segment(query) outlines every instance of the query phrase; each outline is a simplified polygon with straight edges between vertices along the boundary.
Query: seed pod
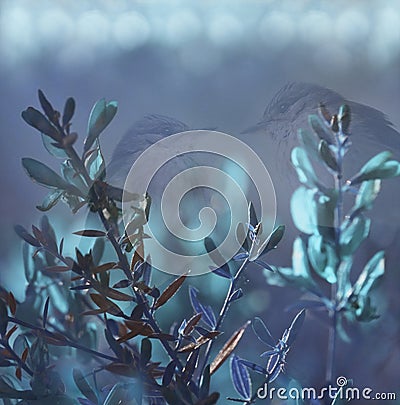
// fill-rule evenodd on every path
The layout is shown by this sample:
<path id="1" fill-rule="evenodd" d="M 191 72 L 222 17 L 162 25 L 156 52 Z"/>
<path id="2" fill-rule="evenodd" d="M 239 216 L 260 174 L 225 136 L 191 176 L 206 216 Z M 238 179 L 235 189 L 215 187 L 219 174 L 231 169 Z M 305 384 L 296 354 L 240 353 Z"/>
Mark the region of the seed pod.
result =
<path id="1" fill-rule="evenodd" d="M 327 125 L 329 125 L 331 120 L 332 115 L 331 115 L 329 111 L 323 103 L 319 103 L 319 107 L 318 110 L 321 117 L 325 120 Z"/>
<path id="2" fill-rule="evenodd" d="M 336 114 L 332 116 L 330 123 L 331 128 L 333 132 L 337 133 L 339 130 L 338 120 L 338 116 Z"/>
<path id="3" fill-rule="evenodd" d="M 340 106 L 339 111 L 338 118 L 339 122 L 339 126 L 343 133 L 348 134 L 349 126 L 350 126 L 351 118 L 350 109 L 348 105 L 344 104 Z"/>

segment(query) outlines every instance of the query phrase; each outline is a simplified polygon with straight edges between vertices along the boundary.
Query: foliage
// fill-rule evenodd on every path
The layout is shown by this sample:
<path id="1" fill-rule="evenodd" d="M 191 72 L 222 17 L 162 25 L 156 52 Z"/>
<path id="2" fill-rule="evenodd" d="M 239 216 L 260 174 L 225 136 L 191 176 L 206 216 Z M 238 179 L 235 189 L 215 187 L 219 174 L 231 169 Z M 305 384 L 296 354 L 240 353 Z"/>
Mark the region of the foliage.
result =
<path id="1" fill-rule="evenodd" d="M 379 193 L 382 179 L 400 175 L 400 165 L 386 151 L 371 159 L 349 181 L 343 182 L 343 160 L 350 146 L 350 110 L 342 105 L 338 114 L 331 116 L 322 105 L 319 116 L 311 115 L 309 121 L 313 132 L 299 130 L 300 146 L 292 151 L 292 160 L 302 185 L 291 197 L 292 216 L 297 228 L 307 236 L 295 238 L 292 268 L 276 268 L 265 261 L 265 256 L 279 245 L 286 228 L 280 225 L 266 239 L 251 202 L 248 209 L 247 224 L 237 224 L 237 238 L 244 241 L 241 249 L 230 262 L 221 266 L 220 254 L 213 240 L 206 237 L 204 245 L 215 265 L 209 270 L 230 284 L 219 312 L 204 300 L 204 293 L 190 284 L 186 290 L 188 273 L 177 277 L 166 288 L 159 284 L 144 248 L 144 226 L 150 213 L 150 195 L 130 195 L 136 210 L 125 229 L 121 229 L 121 206 L 123 191 L 107 182 L 106 167 L 98 137 L 105 131 L 117 112 L 117 102 L 98 101 L 91 111 L 82 156 L 76 150 L 77 133 L 70 131 L 76 102 L 69 97 L 61 115 L 39 90 L 39 99 L 43 113 L 31 106 L 21 114 L 25 122 L 40 132 L 44 147 L 53 156 L 61 159 L 60 174 L 41 162 L 31 158 L 22 159 L 23 168 L 32 180 L 49 189 L 49 193 L 37 208 L 47 212 L 62 200 L 74 213 L 86 206 L 101 219 L 102 229 L 82 229 L 74 234 L 94 240 L 88 252 L 76 248 L 73 257 L 65 253 L 63 236 L 60 240 L 46 215 L 31 231 L 18 224 L 14 229 L 24 242 L 23 252 L 26 286 L 24 302 L 17 302 L 12 292 L 0 291 L 0 365 L 7 370 L 0 377 L 0 396 L 5 404 L 69 404 L 98 405 L 135 404 L 212 405 L 218 402 L 221 394 L 210 389 L 213 376 L 230 357 L 231 383 L 241 398 L 228 398 L 249 405 L 257 400 L 250 371 L 263 374 L 263 385 L 272 383 L 281 373 L 289 352 L 305 319 L 305 310 L 325 309 L 331 318 L 327 382 L 331 381 L 334 370 L 336 332 L 343 334 L 342 321 L 344 317 L 352 321 L 371 321 L 378 316 L 369 296 L 384 272 L 384 252 L 378 252 L 367 262 L 355 282 L 351 282 L 354 254 L 369 234 L 371 222 L 367 215 Z M 227 339 L 223 337 L 223 323 L 231 304 L 241 299 L 244 293 L 240 285 L 240 277 L 252 262 L 264 270 L 268 283 L 282 286 L 293 285 L 313 296 L 298 303 L 299 311 L 278 341 L 274 340 L 261 318 L 246 322 Z M 271 349 L 261 355 L 267 358 L 264 366 L 251 362 L 236 353 L 239 344 L 250 323 L 256 336 Z M 160 326 L 160 314 L 174 296 L 187 290 L 192 311 L 165 331 Z M 323 165 L 335 180 L 335 187 L 324 186 L 313 168 L 316 162 Z M 348 193 L 355 193 L 354 204 L 348 213 L 344 215 L 343 198 Z M 114 260 L 105 261 L 106 248 L 113 250 Z M 60 368 L 67 358 L 73 364 L 65 371 Z M 331 295 L 324 294 L 323 283 L 331 285 Z M 75 389 L 67 388 L 67 378 L 74 379 Z M 169 358 L 159 357 L 158 345 Z"/>
<path id="2" fill-rule="evenodd" d="M 299 128 L 298 135 L 300 146 L 293 149 L 291 157 L 299 179 L 302 184 L 294 193 L 291 199 L 291 213 L 295 226 L 306 236 L 296 238 L 293 245 L 292 268 L 275 268 L 275 273 L 265 272 L 267 282 L 273 285 L 284 286 L 293 286 L 305 292 L 305 299 L 298 304 L 312 311 L 327 311 L 331 320 L 329 350 L 326 374 L 326 381 L 331 382 L 334 375 L 334 360 L 337 331 L 346 340 L 347 336 L 342 326 L 344 320 L 366 322 L 372 321 L 378 317 L 377 310 L 371 300 L 371 294 L 385 270 L 385 260 L 383 251 L 376 252 L 364 266 L 355 282 L 351 282 L 353 273 L 358 271 L 354 258 L 359 248 L 369 235 L 371 222 L 367 215 L 379 193 L 382 180 L 400 175 L 400 163 L 393 159 L 390 152 L 384 151 L 372 158 L 355 174 L 348 180 L 344 181 L 343 163 L 351 144 L 351 135 L 349 129 L 352 113 L 347 105 L 342 105 L 336 115 L 331 115 L 322 104 L 319 109 L 319 115 L 311 115 L 308 120 L 312 131 Z M 314 165 L 322 165 L 334 180 L 334 188 L 322 184 L 314 169 Z M 353 202 L 348 212 L 344 212 L 344 204 L 345 196 L 352 198 Z M 330 293 L 325 294 L 324 283 L 331 286 Z"/>
<path id="3" fill-rule="evenodd" d="M 149 196 L 131 195 L 137 209 L 127 227 L 120 232 L 122 190 L 107 183 L 106 168 L 98 137 L 104 132 L 117 112 L 117 102 L 98 101 L 91 111 L 82 156 L 78 154 L 75 147 L 78 135 L 70 130 L 76 102 L 71 98 L 67 100 L 62 114 L 55 109 L 40 90 L 39 99 L 43 113 L 31 106 L 21 114 L 25 122 L 40 132 L 44 147 L 53 156 L 61 159 L 60 174 L 41 162 L 31 158 L 22 158 L 22 166 L 31 179 L 50 191 L 37 209 L 47 212 L 62 200 L 74 213 L 86 206 L 100 218 L 103 229 L 84 229 L 74 233 L 94 241 L 88 252 L 76 248 L 73 257 L 65 254 L 64 237 L 59 240 L 48 218 L 44 215 L 39 226 L 33 226 L 31 231 L 18 224 L 14 230 L 25 241 L 23 249 L 26 283 L 25 300 L 17 303 L 12 292 L 2 290 L 0 302 L 0 363 L 9 371 L 0 376 L 0 396 L 5 404 L 60 404 L 106 405 L 127 404 L 181 404 L 212 405 L 218 401 L 220 394 L 210 389 L 210 379 L 233 354 L 248 326 L 248 321 L 227 339 L 222 337 L 222 324 L 231 304 L 244 296 L 238 278 L 252 261 L 267 270 L 271 267 L 259 258 L 276 247 L 283 236 L 284 227 L 278 227 L 267 240 L 260 241 L 261 225 L 257 220 L 253 206 L 249 206 L 248 225 L 239 224 L 238 231 L 244 233 L 243 248 L 230 263 L 211 269 L 216 276 L 230 281 L 226 297 L 218 314 L 204 301 L 200 291 L 189 285 L 189 299 L 192 309 L 185 318 L 165 332 L 159 325 L 159 309 L 169 304 L 173 296 L 182 292 L 187 281 L 187 273 L 178 277 L 165 288 L 157 287 L 150 257 L 145 255 L 143 226 L 149 216 Z M 290 330 L 299 328 L 292 324 L 276 348 L 280 366 L 290 345 Z M 220 254 L 213 241 L 206 237 L 205 246 L 212 259 Z M 159 360 L 154 349 L 157 341 L 169 358 L 167 364 Z M 115 260 L 104 261 L 106 246 L 113 248 Z M 73 359 L 71 368 L 63 371 L 59 365 L 66 359 Z M 75 389 L 68 389 L 64 378 L 73 378 Z M 213 346 L 222 339 L 222 345 L 215 355 Z M 265 370 L 267 376 L 275 370 Z M 116 283 L 111 280 L 121 275 Z"/>

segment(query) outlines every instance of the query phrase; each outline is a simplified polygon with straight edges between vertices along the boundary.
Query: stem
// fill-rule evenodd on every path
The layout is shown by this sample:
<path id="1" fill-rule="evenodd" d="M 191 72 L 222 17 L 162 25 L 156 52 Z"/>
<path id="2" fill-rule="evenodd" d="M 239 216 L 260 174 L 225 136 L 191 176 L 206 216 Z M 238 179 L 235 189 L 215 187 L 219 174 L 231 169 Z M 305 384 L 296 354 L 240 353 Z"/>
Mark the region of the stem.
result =
<path id="1" fill-rule="evenodd" d="M 22 359 L 18 356 L 16 352 L 12 349 L 7 340 L 2 340 L 4 339 L 0 340 L 0 344 L 3 345 L 6 350 L 12 355 L 14 359 L 17 363 L 20 368 L 21 368 L 28 374 L 32 377 L 34 373 L 33 372 Z"/>
<path id="2" fill-rule="evenodd" d="M 79 350 L 84 351 L 98 357 L 108 360 L 116 362 L 120 361 L 118 358 L 104 354 L 100 352 L 94 350 L 81 345 L 66 338 L 62 342 L 67 346 L 78 349 Z M 13 317 L 8 317 L 8 320 L 13 323 L 30 329 L 38 331 L 52 337 L 53 334 L 49 331 L 40 327 L 18 319 Z"/>
<path id="3" fill-rule="evenodd" d="M 343 186 L 342 182 L 343 174 L 343 158 L 344 154 L 343 145 L 343 139 L 344 135 L 340 132 L 335 134 L 337 149 L 337 163 L 338 169 L 335 178 L 335 187 L 338 192 L 336 205 L 335 236 L 335 246 L 337 255 L 339 259 L 338 265 L 336 271 L 339 267 L 341 262 L 341 250 L 340 246 L 341 230 L 343 214 Z M 327 384 L 332 383 L 335 373 L 335 359 L 336 355 L 337 333 L 338 310 L 337 295 L 337 283 L 333 283 L 331 286 L 331 295 L 330 299 L 333 305 L 329 313 L 330 323 L 328 343 L 328 350 L 326 368 L 325 379 Z"/>
<path id="4" fill-rule="evenodd" d="M 225 317 L 230 305 L 230 298 L 236 288 L 237 281 L 242 272 L 245 268 L 249 261 L 249 258 L 246 258 L 243 262 L 235 275 L 233 279 L 231 279 L 230 286 L 219 314 L 215 328 L 215 330 L 218 330 L 222 323 Z M 201 369 L 200 378 L 204 373 L 204 371 L 207 365 L 211 352 L 213 346 L 214 340 L 210 340 L 206 348 L 204 356 L 204 361 Z"/>
<path id="5" fill-rule="evenodd" d="M 115 231 L 105 216 L 101 208 L 98 208 L 97 212 L 105 229 L 107 232 L 107 236 L 111 243 L 116 253 L 122 269 L 129 280 L 133 279 L 129 263 L 126 256 L 122 251 L 117 239 L 114 234 Z M 83 175 L 90 188 L 93 182 L 88 173 L 81 160 L 73 147 L 71 146 L 65 149 L 73 165 L 77 171 Z M 146 299 L 141 291 L 134 288 L 132 288 L 137 301 L 144 304 L 144 314 L 148 321 L 149 324 L 157 334 L 162 332 L 151 312 Z M 170 357 L 175 363 L 179 370 L 183 370 L 183 366 L 175 351 L 166 340 L 159 340 Z M 97 199 L 97 195 L 93 197 Z"/>

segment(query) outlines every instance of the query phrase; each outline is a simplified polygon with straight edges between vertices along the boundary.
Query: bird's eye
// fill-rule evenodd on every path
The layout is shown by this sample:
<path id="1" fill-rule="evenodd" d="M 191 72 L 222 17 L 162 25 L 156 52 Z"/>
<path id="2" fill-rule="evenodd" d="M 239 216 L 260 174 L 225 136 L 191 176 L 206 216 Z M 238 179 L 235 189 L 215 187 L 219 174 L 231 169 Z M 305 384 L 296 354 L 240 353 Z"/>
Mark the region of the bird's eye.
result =
<path id="1" fill-rule="evenodd" d="M 279 107 L 279 109 L 281 113 L 286 112 L 289 106 L 288 104 L 284 103 L 285 104 L 281 104 Z"/>

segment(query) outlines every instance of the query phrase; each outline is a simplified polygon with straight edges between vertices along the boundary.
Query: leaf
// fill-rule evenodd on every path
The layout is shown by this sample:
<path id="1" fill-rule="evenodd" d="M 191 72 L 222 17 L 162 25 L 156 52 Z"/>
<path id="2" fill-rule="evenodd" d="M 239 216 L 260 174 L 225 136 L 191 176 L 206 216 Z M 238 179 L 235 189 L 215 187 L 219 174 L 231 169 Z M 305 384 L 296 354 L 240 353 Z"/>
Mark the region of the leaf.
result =
<path id="1" fill-rule="evenodd" d="M 57 190 L 52 191 L 46 196 L 41 205 L 36 206 L 36 208 L 43 212 L 47 211 L 54 207 L 60 200 L 64 193 L 64 192 L 65 191 L 56 189 Z"/>
<path id="2" fill-rule="evenodd" d="M 37 239 L 35 238 L 30 234 L 28 232 L 23 226 L 19 225 L 15 225 L 14 228 L 15 231 L 19 237 L 20 237 L 26 242 L 31 245 L 35 247 L 41 247 L 41 245 Z"/>
<path id="3" fill-rule="evenodd" d="M 236 290 L 235 290 L 229 298 L 229 302 L 233 302 L 240 299 L 243 295 L 243 292 L 241 288 L 240 288 Z"/>
<path id="4" fill-rule="evenodd" d="M 298 136 L 300 143 L 307 153 L 309 157 L 313 158 L 318 161 L 320 160 L 319 149 L 319 139 L 314 133 L 307 130 L 302 129 L 298 129 Z"/>
<path id="5" fill-rule="evenodd" d="M 287 340 L 286 342 L 288 346 L 291 346 L 295 340 L 304 322 L 306 313 L 305 309 L 302 309 L 295 317 L 292 322 L 289 328 L 288 329 Z"/>
<path id="6" fill-rule="evenodd" d="M 69 157 L 65 150 L 54 145 L 54 139 L 42 133 L 41 132 L 41 136 L 42 142 L 45 148 L 51 155 L 56 157 L 65 159 Z"/>
<path id="7" fill-rule="evenodd" d="M 347 134 L 348 132 L 351 121 L 351 116 L 350 107 L 346 104 L 344 104 L 340 106 L 338 115 L 339 125 L 339 126 L 344 134 Z"/>
<path id="8" fill-rule="evenodd" d="M 171 382 L 173 378 L 175 372 L 176 364 L 175 366 L 175 361 L 171 361 L 165 368 L 162 380 L 162 386 L 168 386 Z"/>
<path id="9" fill-rule="evenodd" d="M 191 318 L 189 320 L 186 324 L 182 332 L 183 332 L 183 335 L 190 335 L 195 327 L 201 319 L 202 318 L 202 314 L 200 313 L 198 314 L 196 314 Z"/>
<path id="10" fill-rule="evenodd" d="M 283 237 L 285 232 L 285 226 L 281 225 L 276 228 L 273 231 L 270 237 L 269 238 L 267 243 L 263 251 L 258 255 L 260 256 L 266 253 L 271 250 L 275 249 Z"/>
<path id="11" fill-rule="evenodd" d="M 146 338 L 141 340 L 141 350 L 140 352 L 141 356 L 140 361 L 142 366 L 144 366 L 150 361 L 152 353 L 152 344 L 150 340 Z"/>
<path id="12" fill-rule="evenodd" d="M 355 202 L 355 209 L 371 209 L 372 205 L 379 193 L 381 186 L 381 180 L 377 179 L 377 180 L 364 181 L 361 185 L 357 194 Z"/>
<path id="13" fill-rule="evenodd" d="M 84 163 L 85 167 L 88 172 L 90 177 L 94 180 L 99 179 L 104 180 L 106 173 L 106 168 L 104 158 L 102 154 L 99 145 L 93 151 L 89 152 L 86 158 Z"/>
<path id="14" fill-rule="evenodd" d="M 330 149 L 328 144 L 325 140 L 321 140 L 319 144 L 319 148 L 318 151 L 320 156 L 322 160 L 326 165 L 328 167 L 337 173 L 339 169 L 337 161 L 335 156 L 331 149 Z"/>
<path id="15" fill-rule="evenodd" d="M 234 332 L 230 338 L 224 345 L 215 358 L 212 362 L 210 368 L 210 373 L 211 375 L 216 372 L 229 357 L 236 347 L 240 341 L 247 327 L 251 323 L 248 320 L 241 328 Z"/>
<path id="16" fill-rule="evenodd" d="M 3 300 L 1 298 L 0 300 L 0 335 L 3 336 L 7 333 L 6 332 L 8 324 L 8 312 L 7 307 Z"/>
<path id="17" fill-rule="evenodd" d="M 310 236 L 308 242 L 307 252 L 310 263 L 315 272 L 321 277 L 329 283 L 336 283 L 337 280 L 335 272 L 338 261 L 336 254 L 333 247 L 327 243 L 325 243 L 323 237 L 320 235 L 315 234 Z"/>
<path id="18" fill-rule="evenodd" d="M 17 308 L 17 303 L 14 296 L 12 292 L 10 291 L 7 298 L 8 304 L 12 315 L 15 315 Z"/>
<path id="19" fill-rule="evenodd" d="M 356 217 L 351 221 L 345 221 L 342 225 L 344 228 L 341 233 L 340 238 L 341 253 L 345 256 L 353 254 L 364 240 L 368 237 L 370 229 L 371 221 L 369 218 L 366 218 L 362 215 Z"/>
<path id="20" fill-rule="evenodd" d="M 126 325 L 130 330 L 138 335 L 147 336 L 153 335 L 155 333 L 153 328 L 150 325 L 143 321 L 139 321 L 127 320 L 125 322 Z"/>
<path id="21" fill-rule="evenodd" d="M 253 331 L 259 340 L 263 343 L 271 347 L 275 347 L 275 340 L 272 336 L 270 332 L 263 321 L 258 317 L 256 317 L 252 322 L 252 327 Z"/>
<path id="22" fill-rule="evenodd" d="M 178 352 L 181 353 L 191 352 L 198 349 L 199 348 L 208 342 L 216 337 L 221 333 L 217 331 L 211 331 L 206 334 L 201 336 L 194 342 L 192 342 L 185 346 L 179 349 Z"/>
<path id="23" fill-rule="evenodd" d="M 196 313 L 200 313 L 203 315 L 202 319 L 207 325 L 213 329 L 216 327 L 216 320 L 215 315 L 211 307 L 203 305 L 198 299 L 197 296 L 198 290 L 191 286 L 189 286 L 189 295 L 192 307 Z"/>
<path id="24" fill-rule="evenodd" d="M 61 171 L 64 178 L 69 184 L 73 185 L 79 190 L 81 190 L 81 195 L 85 196 L 87 195 L 89 190 L 88 189 L 87 185 L 81 174 L 77 173 L 70 160 L 65 160 L 61 165 Z"/>
<path id="25" fill-rule="evenodd" d="M 207 236 L 204 240 L 204 244 L 207 251 L 210 257 L 216 265 L 217 267 L 221 269 L 220 274 L 228 274 L 230 275 L 229 267 L 226 263 L 226 261 L 223 257 L 219 251 L 212 238 L 208 237 Z M 229 278 L 231 277 L 226 277 Z"/>
<path id="26" fill-rule="evenodd" d="M 383 151 L 369 160 L 353 178 L 348 181 L 349 184 L 355 185 L 367 180 L 381 179 L 393 177 L 400 175 L 400 163 L 394 160 L 390 160 L 392 153 L 387 151 Z"/>
<path id="27" fill-rule="evenodd" d="M 320 139 L 325 140 L 328 144 L 332 144 L 333 140 L 334 140 L 332 132 L 328 126 L 324 124 L 318 116 L 313 114 L 308 117 L 309 124 L 315 133 Z"/>
<path id="28" fill-rule="evenodd" d="M 118 316 L 119 316 L 123 314 L 122 310 L 114 303 L 108 299 L 99 294 L 94 294 L 93 292 L 90 296 L 92 300 L 103 312 L 107 312 L 113 315 Z"/>
<path id="29" fill-rule="evenodd" d="M 117 111 L 117 103 L 113 101 L 106 103 L 105 99 L 100 99 L 94 106 L 90 114 L 88 125 L 87 136 L 84 143 L 84 153 L 86 153 L 91 147 L 103 130 L 107 127 L 114 117 Z"/>
<path id="30" fill-rule="evenodd" d="M 122 288 L 126 288 L 132 285 L 132 281 L 128 280 L 129 279 L 126 279 L 122 280 L 113 285 L 113 288 L 117 288 L 115 289 Z"/>
<path id="31" fill-rule="evenodd" d="M 353 287 L 353 292 L 356 296 L 358 295 L 367 296 L 369 292 L 378 279 L 384 274 L 385 268 L 385 264 L 384 251 L 379 251 L 368 261 Z"/>
<path id="32" fill-rule="evenodd" d="M 217 268 L 213 266 L 209 266 L 210 270 L 215 274 L 221 277 L 228 279 L 232 279 L 232 276 L 230 272 L 229 266 L 226 264 L 225 264 L 221 267 Z"/>
<path id="33" fill-rule="evenodd" d="M 72 97 L 68 98 L 65 104 L 63 113 L 62 122 L 64 128 L 68 123 L 69 123 L 73 116 L 75 111 L 75 101 Z"/>
<path id="34" fill-rule="evenodd" d="M 34 181 L 46 187 L 64 190 L 71 190 L 72 186 L 69 184 L 50 168 L 42 163 L 34 159 L 28 158 L 22 158 L 22 164 L 29 177 Z M 80 194 L 78 190 L 78 195 Z"/>
<path id="35" fill-rule="evenodd" d="M 47 135 L 54 140 L 58 142 L 62 140 L 61 134 L 58 131 L 46 118 L 45 116 L 33 107 L 29 107 L 24 111 L 23 111 L 21 115 L 25 122 L 39 131 Z"/>
<path id="36" fill-rule="evenodd" d="M 302 186 L 295 190 L 291 198 L 290 208 L 293 221 L 296 227 L 302 232 L 308 234 L 313 234 L 316 230 L 316 225 L 317 221 L 316 214 L 316 204 L 314 198 L 317 191 L 308 189 Z"/>
<path id="37" fill-rule="evenodd" d="M 329 240 L 333 241 L 335 237 L 334 220 L 335 222 L 336 197 L 333 193 L 331 197 L 324 195 L 319 195 L 315 202 L 315 206 L 317 231 L 324 237 Z"/>
<path id="38" fill-rule="evenodd" d="M 50 297 L 47 297 L 44 308 L 43 315 L 43 329 L 47 328 L 46 327 L 47 320 L 49 307 L 50 299 Z"/>
<path id="39" fill-rule="evenodd" d="M 182 374 L 182 378 L 184 382 L 189 382 L 193 376 L 193 374 L 198 363 L 199 355 L 199 349 L 192 351 L 189 355 Z"/>
<path id="40" fill-rule="evenodd" d="M 185 280 L 187 276 L 185 273 L 178 278 L 176 279 L 167 287 L 156 301 L 154 305 L 154 309 L 157 309 L 166 303 L 172 298 L 182 285 Z"/>
<path id="41" fill-rule="evenodd" d="M 200 398 L 204 398 L 207 396 L 208 396 L 210 388 L 210 375 L 211 377 L 210 369 L 210 365 L 207 365 L 204 370 L 204 371 L 201 382 L 200 391 Z"/>
<path id="42" fill-rule="evenodd" d="M 44 112 L 47 117 L 50 121 L 51 122 L 56 122 L 56 113 L 54 109 L 43 93 L 40 89 L 38 91 L 38 95 L 39 101 Z"/>
<path id="43" fill-rule="evenodd" d="M 98 405 L 98 401 L 97 396 L 95 392 L 91 387 L 82 372 L 78 369 L 74 368 L 73 371 L 73 378 L 76 385 L 82 394 L 87 398 L 94 404 Z"/>
<path id="44" fill-rule="evenodd" d="M 241 360 L 238 356 L 234 355 L 231 362 L 231 378 L 234 386 L 239 395 L 248 401 L 251 397 L 251 381 L 248 370 L 240 361 Z"/>
<path id="45" fill-rule="evenodd" d="M 72 233 L 79 236 L 90 237 L 102 237 L 106 236 L 106 233 L 104 231 L 94 230 L 80 230 L 82 231 L 77 231 Z"/>

